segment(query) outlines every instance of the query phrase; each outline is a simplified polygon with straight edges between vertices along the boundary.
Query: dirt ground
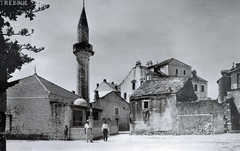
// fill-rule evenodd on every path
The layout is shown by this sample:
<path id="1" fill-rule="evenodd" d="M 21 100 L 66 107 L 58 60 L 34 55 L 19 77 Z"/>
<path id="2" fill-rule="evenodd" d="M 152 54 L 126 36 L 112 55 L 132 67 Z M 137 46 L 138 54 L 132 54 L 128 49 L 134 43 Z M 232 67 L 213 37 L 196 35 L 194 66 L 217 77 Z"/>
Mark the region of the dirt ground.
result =
<path id="1" fill-rule="evenodd" d="M 82 140 L 68 141 L 36 141 L 14 140 L 7 140 L 7 151 L 149 151 L 196 151 L 240 151 L 240 134 L 230 134 L 208 135 L 188 135 L 174 136 L 170 135 L 160 136 L 152 135 L 154 136 L 148 136 L 130 135 L 126 131 L 125 133 L 121 133 L 117 135 L 110 136 L 108 141 L 106 143 L 102 140 L 94 140 L 92 144 Z"/>

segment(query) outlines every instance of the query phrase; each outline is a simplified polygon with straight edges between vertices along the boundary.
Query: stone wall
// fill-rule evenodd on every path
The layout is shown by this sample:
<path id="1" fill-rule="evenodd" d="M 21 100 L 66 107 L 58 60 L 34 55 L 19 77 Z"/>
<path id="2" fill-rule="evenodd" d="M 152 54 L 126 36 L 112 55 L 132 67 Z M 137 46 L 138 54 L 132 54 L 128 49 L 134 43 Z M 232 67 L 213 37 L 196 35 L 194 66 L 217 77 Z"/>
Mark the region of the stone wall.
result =
<path id="1" fill-rule="evenodd" d="M 50 128 L 51 130 L 50 139 L 59 140 L 64 139 L 64 131 L 65 125 L 69 125 L 67 126 L 70 127 L 70 119 L 71 119 L 70 115 L 72 112 L 72 111 L 69 105 L 62 104 L 58 103 L 51 103 L 51 117 L 52 127 Z"/>
<path id="2" fill-rule="evenodd" d="M 148 99 L 133 101 L 132 101 L 130 105 L 131 109 L 131 115 L 130 113 L 131 120 L 130 129 L 131 133 L 149 133 L 147 132 L 152 131 L 165 132 L 172 131 L 177 113 L 176 104 L 176 95 L 172 94 L 168 95 L 164 95 L 160 96 L 152 97 Z M 142 106 L 142 101 L 149 101 L 149 110 L 144 110 Z"/>
<path id="3" fill-rule="evenodd" d="M 202 100 L 204 101 L 187 102 L 181 103 L 177 103 L 178 114 L 176 123 L 177 133 L 180 134 L 205 134 L 220 133 L 224 133 L 226 130 L 225 123 L 230 121 L 229 105 L 230 104 L 226 103 L 219 104 L 217 100 Z"/>
<path id="4" fill-rule="evenodd" d="M 9 132 L 9 138 L 16 139 L 55 139 L 59 140 L 64 138 L 64 129 L 65 125 L 70 126 L 70 118 L 72 111 L 70 106 L 58 103 L 50 103 L 48 98 L 12 98 L 8 98 L 7 105 L 7 110 L 8 118 L 6 128 L 8 134 Z M 11 115 L 11 120 L 9 119 Z"/>
<path id="5" fill-rule="evenodd" d="M 9 132 L 14 135 L 18 135 L 20 138 L 23 137 L 28 137 L 25 135 L 31 135 L 33 134 L 40 137 L 40 136 L 45 138 L 46 139 L 50 139 L 51 127 L 52 127 L 51 116 L 51 109 L 48 98 L 24 98 L 12 99 L 8 98 L 7 105 L 8 112 L 12 117 L 12 121 L 11 123 L 7 123 L 7 125 L 11 125 L 11 128 L 7 128 L 12 130 Z"/>

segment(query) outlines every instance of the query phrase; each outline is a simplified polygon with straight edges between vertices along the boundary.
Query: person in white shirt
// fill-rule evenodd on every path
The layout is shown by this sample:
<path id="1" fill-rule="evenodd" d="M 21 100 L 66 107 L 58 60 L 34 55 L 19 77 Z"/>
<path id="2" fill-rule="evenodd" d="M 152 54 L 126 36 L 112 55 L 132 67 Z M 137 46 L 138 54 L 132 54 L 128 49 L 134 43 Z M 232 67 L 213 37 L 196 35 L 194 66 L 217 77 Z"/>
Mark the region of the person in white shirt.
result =
<path id="1" fill-rule="evenodd" d="M 109 125 L 108 127 L 107 121 L 104 121 L 103 125 L 102 125 L 103 139 L 105 141 L 109 140 L 108 139 Z"/>
<path id="2" fill-rule="evenodd" d="M 93 142 L 92 139 L 92 129 L 90 125 L 89 124 L 89 120 L 87 120 L 85 126 L 84 124 L 84 129 L 86 137 L 86 140 L 88 144 L 88 141 Z"/>

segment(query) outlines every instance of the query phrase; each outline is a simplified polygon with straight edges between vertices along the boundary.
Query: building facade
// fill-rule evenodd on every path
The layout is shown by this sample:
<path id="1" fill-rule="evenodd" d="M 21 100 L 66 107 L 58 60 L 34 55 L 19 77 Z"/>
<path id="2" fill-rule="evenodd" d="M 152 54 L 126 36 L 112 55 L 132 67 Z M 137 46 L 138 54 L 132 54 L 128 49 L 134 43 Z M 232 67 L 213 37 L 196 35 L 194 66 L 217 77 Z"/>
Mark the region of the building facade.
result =
<path id="1" fill-rule="evenodd" d="M 131 94 L 133 94 L 136 90 L 136 89 L 140 87 L 142 83 L 148 80 L 159 79 L 163 78 L 164 77 L 187 77 L 191 78 L 193 85 L 195 89 L 194 90 L 199 100 L 203 100 L 207 99 L 208 83 L 207 81 L 197 75 L 195 70 L 193 71 L 192 72 L 192 67 L 174 58 L 173 58 L 166 60 L 159 63 L 153 64 L 152 61 L 148 62 L 146 66 L 141 65 L 140 61 L 136 62 L 136 63 L 135 67 L 131 70 L 124 80 L 120 83 L 121 96 L 128 102 L 129 102 Z"/>
<path id="2" fill-rule="evenodd" d="M 198 100 L 193 88 L 192 85 L 191 79 L 187 77 L 166 77 L 156 80 L 148 80 L 133 93 L 130 98 L 130 129 L 131 133 L 136 134 L 146 134 L 151 135 L 158 134 L 205 134 L 222 133 L 226 132 L 227 128 L 225 123 L 229 118 L 229 104 L 227 103 L 220 104 L 215 100 Z"/>
<path id="3" fill-rule="evenodd" d="M 240 63 L 237 63 L 234 67 L 234 64 L 231 69 L 227 70 L 223 70 L 221 71 L 222 77 L 217 81 L 219 88 L 219 93 L 218 102 L 221 103 L 229 102 L 230 104 L 230 110 L 231 116 L 230 118 L 231 122 L 231 126 L 230 130 L 233 131 L 239 131 L 240 129 L 240 98 Z"/>
<path id="4" fill-rule="evenodd" d="M 109 119 L 111 125 L 109 126 L 117 125 L 120 132 L 121 131 L 128 131 L 129 129 L 129 114 L 130 110 L 129 107 L 129 103 L 124 100 L 120 95 L 120 93 L 118 90 L 118 86 L 112 82 L 110 84 L 105 78 L 101 84 L 97 84 L 97 87 L 94 91 L 95 93 L 95 97 L 94 102 L 92 102 L 93 107 L 96 108 L 98 108 L 97 107 L 102 109 L 102 121 Z"/>

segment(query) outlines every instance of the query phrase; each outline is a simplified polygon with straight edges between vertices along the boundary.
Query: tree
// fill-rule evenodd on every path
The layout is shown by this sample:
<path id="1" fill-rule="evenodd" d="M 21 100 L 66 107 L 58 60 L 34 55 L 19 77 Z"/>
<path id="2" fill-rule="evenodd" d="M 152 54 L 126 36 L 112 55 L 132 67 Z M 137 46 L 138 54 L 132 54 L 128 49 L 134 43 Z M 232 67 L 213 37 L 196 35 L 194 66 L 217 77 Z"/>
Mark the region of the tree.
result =
<path id="1" fill-rule="evenodd" d="M 20 70 L 24 64 L 29 63 L 35 59 L 32 58 L 22 52 L 25 49 L 36 53 L 41 51 L 44 49 L 43 47 L 39 48 L 30 44 L 21 44 L 17 41 L 11 41 L 8 37 L 17 35 L 22 36 L 30 36 L 35 31 L 33 30 L 30 31 L 26 28 L 21 29 L 19 32 L 15 32 L 10 23 L 12 21 L 17 21 L 20 16 L 24 16 L 31 21 L 36 17 L 35 13 L 48 9 L 51 5 L 37 5 L 37 2 L 33 0 L 28 0 L 24 1 L 16 0 L 15 1 L 9 0 L 5 0 L 0 2 L 0 151 L 6 151 L 6 137 L 5 133 L 6 119 L 5 111 L 6 113 L 6 91 L 8 87 L 8 79 L 11 78 L 11 74 L 17 69 Z"/>

